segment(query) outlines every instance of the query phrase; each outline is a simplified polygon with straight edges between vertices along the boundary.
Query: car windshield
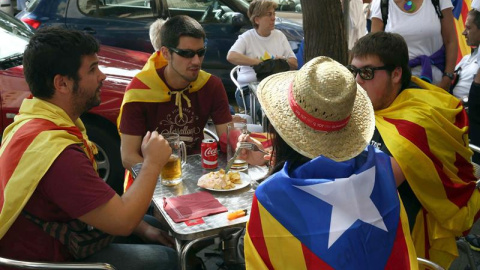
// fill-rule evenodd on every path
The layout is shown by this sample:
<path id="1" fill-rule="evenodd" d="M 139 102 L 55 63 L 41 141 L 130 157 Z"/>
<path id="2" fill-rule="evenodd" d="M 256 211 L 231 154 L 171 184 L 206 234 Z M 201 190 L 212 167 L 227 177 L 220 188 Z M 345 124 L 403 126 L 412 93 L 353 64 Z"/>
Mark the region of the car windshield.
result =
<path id="1" fill-rule="evenodd" d="M 20 21 L 10 16 L 4 14 L 0 14 L 0 38 L 1 42 L 0 51 L 0 63 L 1 69 L 9 68 L 9 67 L 17 65 L 19 60 L 22 56 L 25 48 L 28 43 L 29 39 L 32 34 L 31 30 Z"/>

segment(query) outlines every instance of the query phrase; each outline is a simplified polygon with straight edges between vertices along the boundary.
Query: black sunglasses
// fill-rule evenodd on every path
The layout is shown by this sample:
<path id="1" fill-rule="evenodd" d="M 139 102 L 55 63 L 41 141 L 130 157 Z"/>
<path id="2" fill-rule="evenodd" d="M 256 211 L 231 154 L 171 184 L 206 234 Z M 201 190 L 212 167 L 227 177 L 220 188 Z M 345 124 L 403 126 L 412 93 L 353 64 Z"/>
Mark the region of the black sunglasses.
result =
<path id="1" fill-rule="evenodd" d="M 203 48 L 196 51 L 188 49 L 186 50 L 169 47 L 169 51 L 170 50 L 174 52 L 180 56 L 186 58 L 192 58 L 196 55 L 200 56 L 198 57 L 202 57 L 204 56 L 206 52 L 206 48 Z"/>
<path id="2" fill-rule="evenodd" d="M 376 70 L 386 70 L 391 71 L 395 69 L 395 67 L 390 65 L 387 65 L 379 67 L 368 67 L 358 68 L 352 65 L 347 65 L 347 69 L 356 77 L 358 73 L 362 79 L 367 80 L 371 80 L 375 77 L 374 76 Z"/>

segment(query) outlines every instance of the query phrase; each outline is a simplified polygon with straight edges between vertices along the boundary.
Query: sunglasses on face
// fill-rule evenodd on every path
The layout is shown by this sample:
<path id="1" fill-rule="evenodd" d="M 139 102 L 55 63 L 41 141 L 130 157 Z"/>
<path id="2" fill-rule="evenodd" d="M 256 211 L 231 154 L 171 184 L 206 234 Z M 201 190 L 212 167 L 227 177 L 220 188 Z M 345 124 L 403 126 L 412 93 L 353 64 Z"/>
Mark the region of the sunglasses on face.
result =
<path id="1" fill-rule="evenodd" d="M 174 52 L 180 56 L 186 58 L 192 58 L 196 55 L 200 56 L 198 57 L 202 57 L 204 56 L 206 52 L 206 48 L 203 48 L 196 51 L 188 49 L 186 49 L 186 50 L 169 47 L 169 51 L 170 50 Z"/>
<path id="2" fill-rule="evenodd" d="M 371 80 L 375 77 L 374 76 L 376 70 L 386 70 L 391 71 L 395 69 L 395 67 L 387 65 L 379 67 L 368 67 L 358 68 L 352 65 L 347 65 L 347 69 L 356 77 L 358 73 L 362 79 L 367 80 Z"/>

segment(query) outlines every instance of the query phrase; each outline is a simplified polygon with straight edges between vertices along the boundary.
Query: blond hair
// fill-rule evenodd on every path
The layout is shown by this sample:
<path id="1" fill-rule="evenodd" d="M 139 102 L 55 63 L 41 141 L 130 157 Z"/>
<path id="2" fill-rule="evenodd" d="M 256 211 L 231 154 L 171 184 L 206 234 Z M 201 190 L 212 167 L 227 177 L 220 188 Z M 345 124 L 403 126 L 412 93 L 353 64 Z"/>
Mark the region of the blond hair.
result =
<path id="1" fill-rule="evenodd" d="M 250 4 L 247 15 L 255 29 L 256 29 L 260 26 L 256 23 L 255 22 L 255 18 L 260 17 L 266 14 L 270 8 L 276 9 L 279 5 L 277 3 L 269 0 L 255 0 L 250 3 Z"/>
<path id="2" fill-rule="evenodd" d="M 151 43 L 155 51 L 159 51 L 162 45 L 161 46 L 160 30 L 165 22 L 163 19 L 158 19 L 150 25 L 149 30 L 149 35 Z"/>

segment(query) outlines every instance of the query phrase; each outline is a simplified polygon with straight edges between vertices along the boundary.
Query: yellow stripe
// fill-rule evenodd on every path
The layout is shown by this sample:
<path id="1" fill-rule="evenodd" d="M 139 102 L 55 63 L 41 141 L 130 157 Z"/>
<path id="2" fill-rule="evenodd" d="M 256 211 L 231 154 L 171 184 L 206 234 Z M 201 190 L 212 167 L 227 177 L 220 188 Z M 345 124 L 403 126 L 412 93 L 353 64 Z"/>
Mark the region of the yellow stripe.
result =
<path id="1" fill-rule="evenodd" d="M 410 265 L 411 266 L 411 270 L 415 270 L 418 269 L 418 263 L 417 258 L 418 254 L 416 254 L 415 247 L 415 246 L 411 237 L 409 226 L 408 217 L 405 210 L 403 203 L 399 195 L 398 197 L 400 201 L 400 216 L 401 224 L 408 252 Z"/>
<path id="2" fill-rule="evenodd" d="M 275 269 L 306 269 L 306 267 L 301 242 L 296 238 L 287 230 L 262 206 L 260 202 L 258 202 L 263 234 L 272 264 Z"/>

